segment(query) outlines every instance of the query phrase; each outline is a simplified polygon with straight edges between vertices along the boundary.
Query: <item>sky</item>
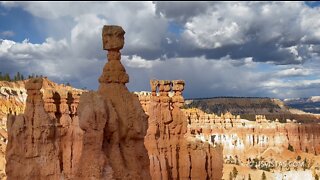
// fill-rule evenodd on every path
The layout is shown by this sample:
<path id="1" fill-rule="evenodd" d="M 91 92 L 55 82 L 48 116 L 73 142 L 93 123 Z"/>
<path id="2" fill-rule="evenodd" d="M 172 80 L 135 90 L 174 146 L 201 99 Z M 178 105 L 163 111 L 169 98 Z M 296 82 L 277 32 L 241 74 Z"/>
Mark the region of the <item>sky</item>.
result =
<path id="1" fill-rule="evenodd" d="M 186 98 L 225 96 L 289 98 L 306 97 L 320 95 L 320 3 L 315 1 L 305 2 L 9 2 L 1 1 L 0 6 L 0 72 L 13 74 L 19 72 L 25 75 L 33 74 L 41 74 L 58 83 L 69 83 L 75 87 L 96 90 L 98 86 L 98 78 L 106 61 L 106 52 L 102 49 L 101 32 L 103 25 L 121 25 L 126 32 L 124 48 L 121 50 L 123 63 L 130 77 L 130 81 L 127 85 L 130 91 L 150 91 L 149 79 L 183 79 L 186 83 L 184 94 Z"/>

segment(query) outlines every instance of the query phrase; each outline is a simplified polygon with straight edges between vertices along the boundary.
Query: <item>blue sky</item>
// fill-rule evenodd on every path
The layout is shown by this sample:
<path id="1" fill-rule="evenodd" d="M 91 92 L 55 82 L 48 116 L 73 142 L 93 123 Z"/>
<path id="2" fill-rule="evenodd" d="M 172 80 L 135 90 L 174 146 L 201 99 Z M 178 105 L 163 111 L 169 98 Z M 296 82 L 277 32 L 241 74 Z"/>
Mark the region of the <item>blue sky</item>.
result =
<path id="1" fill-rule="evenodd" d="M 252 96 L 284 98 L 305 97 L 319 95 L 320 83 L 320 32 L 320 2 L 312 2 L 156 2 L 20 2 L 0 2 L 0 72 L 13 74 L 18 71 L 26 75 L 34 73 L 42 74 L 59 83 L 69 83 L 78 88 L 98 89 L 98 78 L 106 61 L 106 54 L 101 47 L 101 29 L 104 24 L 116 24 L 124 27 L 126 43 L 122 53 L 122 61 L 125 66 L 130 77 L 129 90 L 134 91 L 150 90 L 149 80 L 153 78 L 162 79 L 184 79 L 187 84 L 184 94 L 186 98 L 199 97 L 226 96 Z"/>
<path id="2" fill-rule="evenodd" d="M 6 8 L 2 6 L 0 6 L 0 22 L 2 22 L 0 27 L 0 31 L 3 32 L 12 32 L 12 34 L 1 34 L 1 38 L 3 39 L 7 39 L 20 42 L 24 40 L 25 39 L 29 39 L 31 42 L 36 43 L 40 43 L 44 41 L 46 37 L 46 36 L 41 30 L 37 24 L 45 23 L 40 20 L 40 18 L 35 18 L 29 13 L 25 11 L 20 8 Z"/>

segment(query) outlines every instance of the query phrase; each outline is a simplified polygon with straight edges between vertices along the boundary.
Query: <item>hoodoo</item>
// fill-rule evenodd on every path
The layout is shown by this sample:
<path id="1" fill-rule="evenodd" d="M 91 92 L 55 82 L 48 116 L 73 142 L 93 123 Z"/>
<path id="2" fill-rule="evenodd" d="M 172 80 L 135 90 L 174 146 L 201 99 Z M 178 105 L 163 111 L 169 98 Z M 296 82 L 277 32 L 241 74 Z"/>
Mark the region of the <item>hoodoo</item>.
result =
<path id="1" fill-rule="evenodd" d="M 214 147 L 210 144 L 199 141 L 187 132 L 187 118 L 182 110 L 180 109 L 184 103 L 184 99 L 182 95 L 185 83 L 181 80 L 176 80 L 172 81 L 166 80 L 150 80 L 151 92 L 150 102 L 146 110 L 149 117 L 148 121 L 149 125 L 147 135 L 145 138 L 145 143 L 150 159 L 150 173 L 153 179 L 157 180 L 174 179 L 197 179 L 201 180 L 212 179 L 220 180 L 222 178 L 223 160 L 221 147 Z"/>
<path id="2" fill-rule="evenodd" d="M 147 117 L 140 104 L 137 96 L 129 92 L 125 84 L 130 80 L 120 61 L 121 57 L 120 50 L 124 45 L 124 30 L 118 26 L 103 26 L 103 49 L 108 50 L 108 60 L 99 79 L 100 85 L 98 92 L 84 92 L 79 99 L 80 93 L 74 93 L 66 89 L 55 90 L 46 88 L 46 81 L 40 78 L 28 80 L 26 87 L 28 96 L 24 115 L 10 116 L 8 120 L 8 137 L 9 141 L 6 152 L 6 171 L 8 179 L 131 179 L 150 179 L 148 154 L 144 146 L 144 138 L 147 128 Z"/>

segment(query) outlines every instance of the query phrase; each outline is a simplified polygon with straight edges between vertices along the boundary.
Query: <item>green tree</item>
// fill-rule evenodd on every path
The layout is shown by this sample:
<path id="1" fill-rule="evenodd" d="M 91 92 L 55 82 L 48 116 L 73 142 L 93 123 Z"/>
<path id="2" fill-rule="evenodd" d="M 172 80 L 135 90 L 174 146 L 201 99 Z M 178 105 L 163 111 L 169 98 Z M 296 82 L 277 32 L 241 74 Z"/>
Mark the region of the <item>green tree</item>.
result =
<path id="1" fill-rule="evenodd" d="M 292 151 L 293 153 L 294 151 L 294 149 L 292 145 L 290 143 L 288 146 L 288 150 Z"/>
<path id="2" fill-rule="evenodd" d="M 266 180 L 266 178 L 267 180 L 266 175 L 264 171 L 262 174 L 262 180 Z"/>
<path id="3" fill-rule="evenodd" d="M 249 174 L 248 176 L 248 180 L 251 180 L 251 175 Z"/>
<path id="4" fill-rule="evenodd" d="M 296 159 L 296 160 L 300 161 L 298 160 L 301 160 L 301 156 L 299 154 Z"/>
<path id="5" fill-rule="evenodd" d="M 232 173 L 234 178 L 236 178 L 238 174 L 238 169 L 237 171 L 236 167 L 233 167 Z"/>
<path id="6" fill-rule="evenodd" d="M 17 78 L 17 81 L 21 80 L 21 76 L 20 72 L 17 72 L 17 76 L 16 74 Z"/>
<path id="7" fill-rule="evenodd" d="M 10 76 L 7 72 L 4 77 L 4 80 L 7 81 L 11 81 L 11 80 Z"/>
<path id="8" fill-rule="evenodd" d="M 315 176 L 315 180 L 319 180 L 319 177 L 317 173 Z"/>
<path id="9" fill-rule="evenodd" d="M 229 180 L 233 180 L 233 176 L 231 171 L 229 174 Z"/>
<path id="10" fill-rule="evenodd" d="M 305 158 L 303 162 L 303 170 L 306 170 L 308 167 L 308 162 L 306 158 Z"/>

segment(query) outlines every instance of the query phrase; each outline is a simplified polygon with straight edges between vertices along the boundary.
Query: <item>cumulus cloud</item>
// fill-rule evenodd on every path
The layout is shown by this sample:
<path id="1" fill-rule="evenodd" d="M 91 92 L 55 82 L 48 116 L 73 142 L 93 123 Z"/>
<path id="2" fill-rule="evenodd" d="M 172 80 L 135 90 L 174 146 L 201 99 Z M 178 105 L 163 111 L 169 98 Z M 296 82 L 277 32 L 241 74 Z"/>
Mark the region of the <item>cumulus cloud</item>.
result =
<path id="1" fill-rule="evenodd" d="M 229 54 L 232 59 L 240 59 L 246 57 L 252 57 L 254 61 L 263 62 L 272 62 L 276 64 L 300 64 L 312 57 L 308 49 L 312 46 L 320 42 L 318 29 L 320 28 L 320 24 L 316 19 L 320 18 L 319 9 L 306 6 L 303 2 L 229 2 L 207 3 L 197 2 L 186 4 L 192 6 L 195 10 L 190 14 L 180 9 L 175 13 L 171 10 L 179 4 L 170 4 L 166 2 L 156 2 L 157 12 L 161 13 L 172 20 L 179 22 L 184 19 L 182 38 L 181 41 L 185 51 L 179 52 L 184 56 L 191 56 L 195 54 L 205 55 L 209 58 L 219 58 Z M 194 52 L 188 53 L 190 49 Z M 201 9 L 201 11 L 196 10 Z"/>
<path id="2" fill-rule="evenodd" d="M 258 92 L 262 89 L 257 89 L 258 86 L 263 79 L 263 73 L 258 73 L 254 71 L 254 67 L 250 66 L 234 66 L 232 60 L 225 57 L 221 59 L 211 60 L 207 60 L 204 56 L 196 58 L 174 58 L 163 61 L 159 60 L 151 61 L 142 60 L 141 57 L 134 57 L 124 60 L 127 70 L 130 75 L 130 82 L 134 82 L 134 84 L 129 83 L 129 87 L 133 90 L 137 91 L 146 90 L 150 90 L 149 83 L 149 79 L 182 79 L 186 81 L 185 96 L 190 98 L 191 97 L 223 96 L 227 95 L 232 96 L 260 96 Z M 134 68 L 138 66 L 140 68 Z"/>
<path id="3" fill-rule="evenodd" d="M 184 79 L 187 83 L 185 93 L 186 97 L 227 96 L 256 96 L 291 97 L 300 96 L 304 93 L 314 95 L 320 73 L 317 68 L 320 64 L 320 35 L 318 30 L 320 26 L 320 8 L 311 8 L 300 2 L 169 2 L 83 2 L 79 3 L 67 2 L 0 2 L 6 8 L 20 8 L 30 13 L 36 18 L 43 20 L 42 28 L 48 38 L 44 42 L 37 44 L 31 43 L 27 40 L 20 42 L 16 42 L 8 40 L 0 40 L 0 59 L 2 71 L 32 73 L 42 74 L 63 82 L 69 81 L 73 85 L 95 89 L 97 85 L 97 78 L 101 72 L 106 58 L 106 52 L 102 50 L 101 29 L 104 24 L 114 24 L 121 25 L 126 32 L 125 37 L 125 46 L 122 51 L 124 64 L 130 76 L 129 86 L 131 90 L 149 90 L 149 79 Z M 177 27 L 170 27 L 173 23 Z"/>
<path id="4" fill-rule="evenodd" d="M 156 15 L 155 5 L 151 2 L 83 2 L 79 3 L 67 2 L 0 2 L 6 7 L 20 7 L 37 17 L 44 18 L 49 20 L 56 19 L 55 21 L 47 25 L 47 31 L 51 33 L 49 36 L 56 33 L 55 31 L 64 31 L 65 34 L 76 33 L 76 31 L 82 31 L 84 36 L 87 30 L 86 38 L 82 41 L 90 40 L 87 44 L 87 48 L 100 46 L 101 42 L 97 41 L 97 35 L 100 36 L 100 31 L 98 34 L 93 32 L 101 29 L 104 24 L 116 24 L 122 26 L 126 32 L 126 48 L 123 53 L 128 55 L 137 54 L 149 59 L 155 59 L 161 55 L 162 51 L 162 44 L 166 43 L 167 20 Z M 70 17 L 76 25 L 70 29 L 65 29 L 63 22 L 67 20 L 63 17 Z M 73 23 L 68 21 L 67 23 Z"/>

